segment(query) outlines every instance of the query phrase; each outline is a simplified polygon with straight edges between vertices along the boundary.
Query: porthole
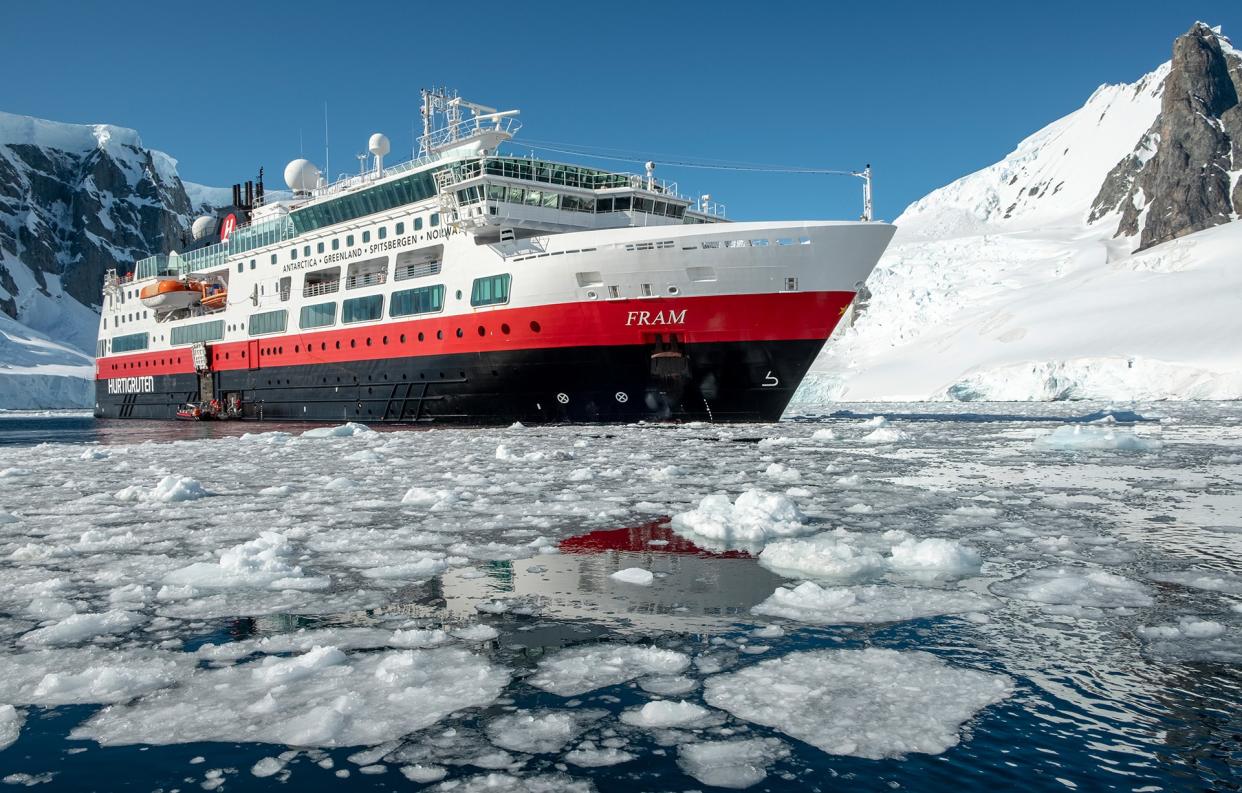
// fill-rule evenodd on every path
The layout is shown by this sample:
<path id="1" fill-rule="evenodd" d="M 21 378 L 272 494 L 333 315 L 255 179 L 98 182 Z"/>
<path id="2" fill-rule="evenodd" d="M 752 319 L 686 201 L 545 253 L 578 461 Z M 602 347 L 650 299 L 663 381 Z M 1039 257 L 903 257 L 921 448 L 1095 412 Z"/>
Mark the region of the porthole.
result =
<path id="1" fill-rule="evenodd" d="M 366 341 L 366 345 L 368 346 L 372 346 L 372 338 L 367 336 Z"/>
<path id="2" fill-rule="evenodd" d="M 462 290 L 458 290 L 457 289 L 455 295 L 458 300 L 462 299 Z"/>
<path id="3" fill-rule="evenodd" d="M 459 327 L 456 330 L 456 337 L 458 338 L 462 338 L 463 336 L 463 329 Z"/>
<path id="4" fill-rule="evenodd" d="M 355 349 L 356 345 L 356 339 L 351 339 L 350 342 L 350 347 Z"/>
<path id="5" fill-rule="evenodd" d="M 443 330 L 441 329 L 436 331 L 436 336 L 438 340 L 442 340 L 443 338 Z"/>
<path id="6" fill-rule="evenodd" d="M 596 291 L 592 290 L 588 290 L 586 294 L 587 298 L 592 300 L 597 299 L 598 295 Z"/>
<path id="7" fill-rule="evenodd" d="M 419 332 L 417 337 L 419 342 L 423 342 L 425 338 L 424 334 L 423 332 Z"/>
<path id="8" fill-rule="evenodd" d="M 510 326 L 506 323 L 502 323 L 501 327 L 502 333 L 506 334 L 506 335 L 510 333 Z"/>
<path id="9" fill-rule="evenodd" d="M 401 334 L 399 338 L 400 343 L 404 344 L 405 342 L 406 344 L 406 336 L 405 334 Z"/>
<path id="10" fill-rule="evenodd" d="M 336 350 L 341 348 L 341 343 L 338 339 L 335 343 Z"/>
<path id="11" fill-rule="evenodd" d="M 382 344 L 387 345 L 389 340 L 388 339 L 388 335 L 387 337 L 386 335 L 382 337 Z"/>
<path id="12" fill-rule="evenodd" d="M 477 332 L 480 337 L 486 336 L 486 331 L 484 326 L 480 325 L 477 329 Z"/>
<path id="13" fill-rule="evenodd" d="M 321 351 L 326 351 L 326 342 L 321 342 Z"/>
<path id="14" fill-rule="evenodd" d="M 295 353 L 301 352 L 300 351 L 300 345 L 295 345 Z"/>
<path id="15" fill-rule="evenodd" d="M 675 295 L 679 293 L 679 288 L 675 285 L 669 285 L 667 290 L 670 295 Z"/>
<path id="16" fill-rule="evenodd" d="M 530 327 L 533 332 L 538 333 L 542 330 L 539 322 L 535 321 L 530 321 Z"/>

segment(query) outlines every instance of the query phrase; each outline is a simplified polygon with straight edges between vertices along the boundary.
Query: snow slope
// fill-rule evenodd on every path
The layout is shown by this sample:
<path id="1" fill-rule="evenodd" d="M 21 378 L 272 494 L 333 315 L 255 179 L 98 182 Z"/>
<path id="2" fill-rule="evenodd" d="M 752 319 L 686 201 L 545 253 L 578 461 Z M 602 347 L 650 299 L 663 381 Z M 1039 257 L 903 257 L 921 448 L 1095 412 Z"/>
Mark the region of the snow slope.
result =
<path id="1" fill-rule="evenodd" d="M 898 235 L 867 283 L 872 296 L 853 325 L 840 330 L 813 367 L 794 405 L 842 400 L 1226 399 L 1242 397 L 1242 274 L 1236 260 L 1242 245 L 1242 225 L 1229 223 L 1135 253 L 1138 237 L 1116 237 L 1119 211 L 1092 218 L 1092 204 L 1113 167 L 1132 152 L 1140 161 L 1152 154 L 1154 142 L 1146 134 L 1160 114 L 1162 87 L 1171 67 L 1168 62 L 1131 85 L 1102 86 L 1076 111 L 1023 140 L 1005 159 L 915 201 L 897 220 Z"/>
<path id="2" fill-rule="evenodd" d="M 136 259 L 176 244 L 194 215 L 231 198 L 229 191 L 180 182 L 176 160 L 161 152 L 145 148 L 135 130 L 103 124 L 68 124 L 0 112 L 0 408 L 86 407 L 92 403 L 90 353 L 94 350 L 99 318 L 96 312 L 104 272 L 109 268 L 128 269 Z"/>

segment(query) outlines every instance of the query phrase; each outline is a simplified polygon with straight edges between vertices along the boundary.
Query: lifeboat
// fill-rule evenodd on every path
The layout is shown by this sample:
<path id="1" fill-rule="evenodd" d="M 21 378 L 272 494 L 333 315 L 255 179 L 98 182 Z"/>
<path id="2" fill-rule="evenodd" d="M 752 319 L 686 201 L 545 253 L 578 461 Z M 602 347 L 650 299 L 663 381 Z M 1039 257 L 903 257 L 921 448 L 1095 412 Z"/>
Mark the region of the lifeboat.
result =
<path id="1" fill-rule="evenodd" d="M 173 279 L 165 279 L 146 286 L 141 289 L 139 295 L 141 301 L 144 306 L 157 310 L 169 310 L 184 309 L 196 305 L 201 301 L 203 289 L 200 283 L 192 281 L 184 281 Z"/>
<path id="2" fill-rule="evenodd" d="M 213 284 L 204 285 L 200 303 L 204 310 L 211 311 L 216 311 L 225 307 L 227 300 L 227 289 L 222 286 Z"/>

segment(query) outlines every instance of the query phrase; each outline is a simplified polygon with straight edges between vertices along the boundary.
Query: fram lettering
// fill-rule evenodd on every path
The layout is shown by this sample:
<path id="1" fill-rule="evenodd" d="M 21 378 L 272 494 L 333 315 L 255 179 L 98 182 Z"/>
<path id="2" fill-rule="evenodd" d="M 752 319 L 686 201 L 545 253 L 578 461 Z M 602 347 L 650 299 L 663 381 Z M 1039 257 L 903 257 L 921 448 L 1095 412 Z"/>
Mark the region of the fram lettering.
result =
<path id="1" fill-rule="evenodd" d="M 626 326 L 644 326 L 685 324 L 686 308 L 679 311 L 673 310 L 662 310 L 657 312 L 643 311 L 631 311 L 627 312 Z"/>
<path id="2" fill-rule="evenodd" d="M 154 393 L 154 376 L 141 376 L 134 377 L 109 379 L 107 387 L 109 394 L 123 394 Z"/>

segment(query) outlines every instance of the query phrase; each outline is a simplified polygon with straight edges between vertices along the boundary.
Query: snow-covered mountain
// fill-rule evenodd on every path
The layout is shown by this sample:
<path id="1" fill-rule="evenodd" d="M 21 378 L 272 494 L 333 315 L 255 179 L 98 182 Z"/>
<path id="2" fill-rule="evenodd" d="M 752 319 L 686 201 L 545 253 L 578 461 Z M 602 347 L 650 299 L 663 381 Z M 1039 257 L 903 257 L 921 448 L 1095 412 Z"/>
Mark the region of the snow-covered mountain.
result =
<path id="1" fill-rule="evenodd" d="M 1242 398 L 1242 309 L 1242 224 L 1231 223 L 1242 209 L 1242 57 L 1218 31 L 1198 23 L 1175 41 L 1173 59 L 1131 84 L 1101 86 L 1078 110 L 1028 137 L 1004 160 L 935 191 L 912 205 L 897 219 L 898 235 L 867 284 L 871 296 L 860 302 L 853 324 L 842 329 L 817 362 L 795 402 L 850 400 L 1133 398 Z"/>
<path id="2" fill-rule="evenodd" d="M 98 322 L 97 308 L 105 269 L 117 267 L 124 269 L 140 258 L 180 242 L 193 216 L 206 206 L 229 202 L 230 192 L 183 183 L 177 175 L 175 159 L 144 147 L 135 131 L 114 126 L 65 124 L 0 112 L 0 408 L 89 406 L 93 401 L 93 354 Z"/>

